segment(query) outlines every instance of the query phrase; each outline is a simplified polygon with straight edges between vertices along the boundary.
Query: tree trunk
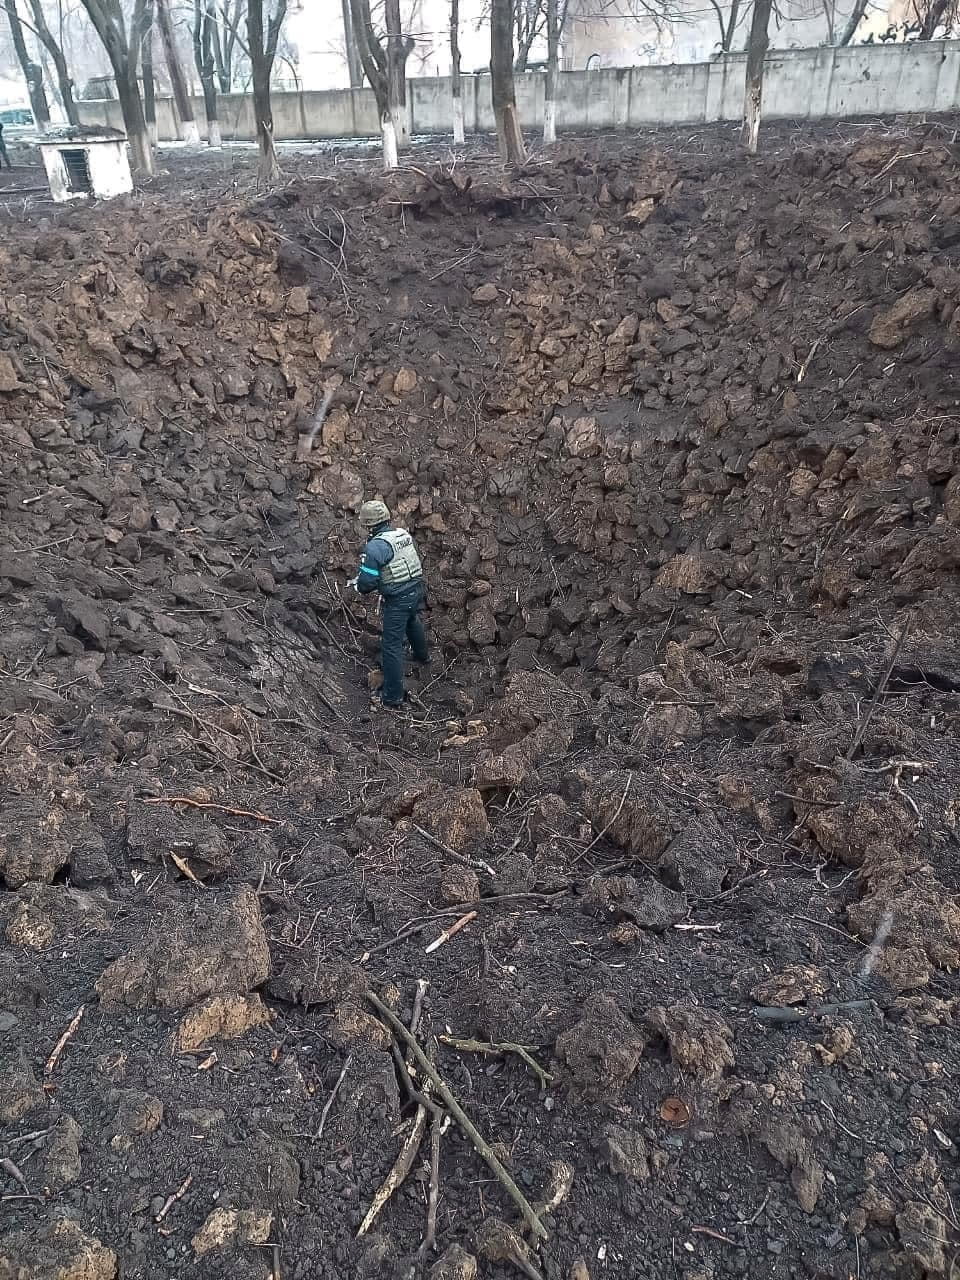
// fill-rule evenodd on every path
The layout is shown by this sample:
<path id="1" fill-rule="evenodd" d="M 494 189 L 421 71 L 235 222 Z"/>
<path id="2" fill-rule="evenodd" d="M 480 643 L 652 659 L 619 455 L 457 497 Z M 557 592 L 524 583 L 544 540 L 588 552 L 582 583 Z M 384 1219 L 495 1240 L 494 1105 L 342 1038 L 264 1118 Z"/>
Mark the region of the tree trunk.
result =
<path id="1" fill-rule="evenodd" d="M 731 52 L 736 32 L 736 26 L 739 16 L 740 0 L 732 0 L 728 22 L 723 37 L 722 47 L 724 52 Z"/>
<path id="2" fill-rule="evenodd" d="M 492 98 L 501 158 L 505 164 L 523 164 L 526 158 L 516 105 L 513 69 L 513 49 L 512 0 L 492 0 L 491 23 L 491 66 Z"/>
<path id="3" fill-rule="evenodd" d="M 114 68 L 117 90 L 129 143 L 132 154 L 134 169 L 145 175 L 152 175 L 154 171 L 153 154 L 136 77 L 135 62 L 131 57 L 130 67 Z"/>
<path id="4" fill-rule="evenodd" d="M 459 0 L 451 0 L 450 7 L 451 86 L 453 106 L 453 140 L 455 145 L 463 145 L 465 141 L 463 103 L 462 98 L 461 65 L 459 42 Z"/>
<path id="5" fill-rule="evenodd" d="M 153 14 L 151 5 L 150 14 L 150 24 L 143 34 L 141 42 L 141 73 L 143 85 L 143 109 L 150 145 L 155 149 L 158 142 L 158 133 L 156 113 L 156 98 L 152 51 L 152 24 Z"/>
<path id="6" fill-rule="evenodd" d="M 195 146 L 199 145 L 199 133 L 178 52 L 176 48 L 175 37 L 169 6 L 169 0 L 156 0 L 157 23 L 161 34 L 176 110 L 181 122 L 184 143 Z"/>
<path id="7" fill-rule="evenodd" d="M 545 93 L 543 141 L 546 145 L 556 143 L 556 122 L 559 81 L 559 51 L 560 29 L 559 0 L 547 0 L 547 39 L 548 51 Z"/>
<path id="8" fill-rule="evenodd" d="M 840 47 L 849 46 L 865 14 L 869 0 L 855 0 L 855 4 L 838 42 Z"/>
<path id="9" fill-rule="evenodd" d="M 153 153 L 150 145 L 137 76 L 139 47 L 143 37 L 145 19 L 149 12 L 149 0 L 135 0 L 133 19 L 131 25 L 131 38 L 128 42 L 119 0 L 82 0 L 83 5 L 110 60 L 135 171 L 148 176 L 154 173 Z"/>
<path id="10" fill-rule="evenodd" d="M 747 52 L 747 57 L 742 141 L 750 154 L 757 153 L 762 110 L 762 97 L 764 62 L 769 40 L 768 29 L 772 0 L 755 0 Z"/>
<path id="11" fill-rule="evenodd" d="M 350 88 L 361 88 L 363 81 L 363 69 L 355 36 L 350 0 L 341 0 L 342 18 L 344 34 L 345 55 L 348 69 Z"/>
<path id="12" fill-rule="evenodd" d="M 43 82 L 43 70 L 40 64 L 32 60 L 27 49 L 23 28 L 15 0 L 3 0 L 6 10 L 15 52 L 27 86 L 30 104 L 36 126 L 39 132 L 45 132 L 50 122 L 49 108 Z"/>
<path id="13" fill-rule="evenodd" d="M 406 95 L 406 80 L 405 71 L 408 47 L 402 34 L 399 0 L 385 0 L 385 17 L 387 37 L 387 108 L 395 130 L 397 147 L 405 147 L 409 142 L 409 134 Z"/>
<path id="14" fill-rule="evenodd" d="M 193 48 L 195 62 L 202 86 L 207 127 L 208 146 L 219 149 L 223 146 L 219 120 L 212 33 L 216 21 L 212 11 L 212 0 L 194 0 Z"/>
<path id="15" fill-rule="evenodd" d="M 928 41 L 933 39 L 939 26 L 951 4 L 953 0 L 933 0 L 924 17 L 920 31 L 917 36 L 917 40 Z"/>
<path id="16" fill-rule="evenodd" d="M 276 181 L 280 172 L 273 138 L 273 120 L 270 99 L 270 80 L 280 31 L 286 11 L 287 0 L 275 0 L 276 8 L 268 20 L 266 36 L 263 25 L 263 0 L 247 0 L 247 41 L 251 67 L 253 96 L 260 156 L 257 179 L 266 182 Z"/>
<path id="17" fill-rule="evenodd" d="M 38 37 L 47 51 L 53 63 L 62 104 L 68 123 L 73 126 L 80 125 L 79 117 L 73 94 L 73 84 L 62 48 L 50 30 L 47 24 L 40 0 L 29 0 L 34 26 Z"/>

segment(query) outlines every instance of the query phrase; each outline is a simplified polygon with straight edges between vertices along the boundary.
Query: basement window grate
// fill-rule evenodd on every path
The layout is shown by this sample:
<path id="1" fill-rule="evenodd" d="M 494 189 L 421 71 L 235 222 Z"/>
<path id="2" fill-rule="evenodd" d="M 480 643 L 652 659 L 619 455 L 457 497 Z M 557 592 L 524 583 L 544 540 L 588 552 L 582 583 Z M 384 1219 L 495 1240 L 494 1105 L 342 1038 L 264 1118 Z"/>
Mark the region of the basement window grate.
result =
<path id="1" fill-rule="evenodd" d="M 67 174 L 68 189 L 72 192 L 88 194 L 92 193 L 92 183 L 89 168 L 87 151 L 82 148 L 63 148 L 60 152 Z"/>

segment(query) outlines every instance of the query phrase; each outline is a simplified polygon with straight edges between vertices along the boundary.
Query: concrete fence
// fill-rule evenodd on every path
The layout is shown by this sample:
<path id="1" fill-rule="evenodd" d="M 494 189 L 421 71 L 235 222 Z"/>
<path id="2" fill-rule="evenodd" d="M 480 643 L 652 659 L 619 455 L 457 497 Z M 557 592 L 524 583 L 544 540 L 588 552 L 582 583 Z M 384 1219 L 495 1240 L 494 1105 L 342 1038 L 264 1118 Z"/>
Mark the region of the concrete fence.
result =
<path id="1" fill-rule="evenodd" d="M 771 52 L 766 61 L 763 114 L 768 118 L 811 119 L 891 113 L 946 112 L 960 109 L 960 40 Z M 707 63 L 562 72 L 557 117 L 558 129 L 570 132 L 737 120 L 741 117 L 746 57 L 741 54 Z M 379 133 L 378 116 L 372 90 L 362 89 L 272 94 L 275 136 L 278 140 L 374 137 Z M 413 134 L 452 133 L 452 98 L 449 78 L 409 80 L 408 86 L 409 125 Z M 470 132 L 490 132 L 494 128 L 489 75 L 462 77 L 465 128 Z M 221 131 L 225 141 L 251 141 L 256 137 L 253 104 L 250 95 L 227 95 L 220 98 Z M 524 128 L 542 128 L 545 75 L 529 73 L 516 76 L 517 105 Z M 119 103 L 111 99 L 77 102 L 83 124 L 122 127 Z M 160 140 L 177 140 L 178 128 L 170 98 L 156 101 Z M 202 97 L 193 99 L 197 119 L 203 121 Z"/>

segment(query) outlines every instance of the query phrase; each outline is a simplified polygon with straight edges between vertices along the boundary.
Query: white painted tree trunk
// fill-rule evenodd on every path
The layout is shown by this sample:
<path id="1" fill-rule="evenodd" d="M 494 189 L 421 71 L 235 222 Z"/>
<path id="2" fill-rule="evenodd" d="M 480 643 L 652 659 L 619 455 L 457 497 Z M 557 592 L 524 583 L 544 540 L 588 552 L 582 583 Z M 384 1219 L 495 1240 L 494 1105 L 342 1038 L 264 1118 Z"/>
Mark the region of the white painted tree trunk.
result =
<path id="1" fill-rule="evenodd" d="M 465 141 L 464 114 L 462 98 L 454 98 L 453 107 L 453 140 L 455 145 L 463 145 Z"/>
<path id="2" fill-rule="evenodd" d="M 543 140 L 545 144 L 551 144 L 556 142 L 556 128 L 557 104 L 555 100 L 546 100 L 544 106 L 544 117 Z"/>
<path id="3" fill-rule="evenodd" d="M 406 104 L 391 107 L 391 118 L 397 145 L 401 149 L 407 147 L 410 141 L 408 115 Z"/>
<path id="4" fill-rule="evenodd" d="M 219 120 L 214 120 L 208 123 L 208 144 L 210 148 L 218 149 L 222 149 L 222 132 Z"/>
<path id="5" fill-rule="evenodd" d="M 397 133 L 393 118 L 388 112 L 382 116 L 381 125 L 384 166 L 385 170 L 390 170 L 398 167 L 398 154 Z"/>
<path id="6" fill-rule="evenodd" d="M 147 134 L 150 146 L 155 151 L 158 144 L 158 127 L 156 121 L 147 123 Z"/>
<path id="7" fill-rule="evenodd" d="M 181 121 L 181 125 L 183 136 L 183 142 L 189 146 L 200 147 L 200 137 L 198 125 L 195 120 Z"/>
<path id="8" fill-rule="evenodd" d="M 749 154 L 756 154 L 758 150 L 759 129 L 761 122 L 761 96 L 759 87 L 752 92 L 748 93 L 743 130 L 743 140 Z"/>

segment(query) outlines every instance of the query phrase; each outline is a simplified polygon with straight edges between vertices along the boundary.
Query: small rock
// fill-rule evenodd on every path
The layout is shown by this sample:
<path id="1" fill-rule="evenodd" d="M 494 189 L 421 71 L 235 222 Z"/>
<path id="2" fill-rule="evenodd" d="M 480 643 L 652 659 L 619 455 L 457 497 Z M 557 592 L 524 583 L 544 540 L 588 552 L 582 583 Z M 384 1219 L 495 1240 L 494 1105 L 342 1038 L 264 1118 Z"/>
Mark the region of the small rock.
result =
<path id="1" fill-rule="evenodd" d="M 429 1280 L 476 1280 L 477 1274 L 477 1259 L 458 1245 L 452 1244 L 431 1268 L 429 1274 Z"/>
<path id="2" fill-rule="evenodd" d="M 475 289 L 472 295 L 472 300 L 477 303 L 484 304 L 490 304 L 496 302 L 499 296 L 499 291 L 496 285 L 492 283 L 487 283 Z"/>
<path id="3" fill-rule="evenodd" d="M 192 1052 L 204 1046 L 214 1039 L 236 1039 L 251 1029 L 269 1022 L 270 1016 L 259 995 L 255 993 L 250 995 L 231 994 L 212 997 L 189 1010 L 182 1019 L 174 1037 L 174 1052 Z"/>
<path id="4" fill-rule="evenodd" d="M 393 390 L 396 395 L 406 394 L 412 391 L 417 387 L 418 379 L 416 372 L 409 368 L 402 366 L 395 376 L 393 382 Z"/>
<path id="5" fill-rule="evenodd" d="M 268 1240 L 273 1220 L 273 1214 L 266 1210 L 216 1208 L 208 1216 L 190 1243 L 198 1257 L 203 1256 L 209 1252 L 230 1245 L 262 1245 Z"/>

